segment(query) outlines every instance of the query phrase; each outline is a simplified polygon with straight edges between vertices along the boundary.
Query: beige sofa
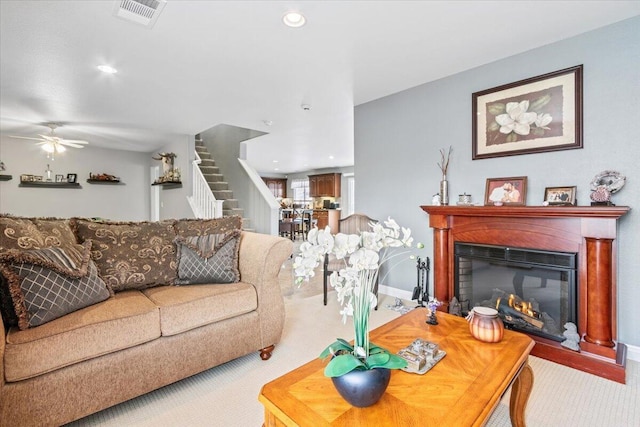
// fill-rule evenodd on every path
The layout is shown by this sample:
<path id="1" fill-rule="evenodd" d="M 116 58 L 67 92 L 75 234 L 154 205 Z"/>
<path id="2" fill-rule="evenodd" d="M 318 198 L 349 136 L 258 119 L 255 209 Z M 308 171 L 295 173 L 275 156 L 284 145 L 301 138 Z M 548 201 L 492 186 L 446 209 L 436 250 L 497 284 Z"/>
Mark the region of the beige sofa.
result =
<path id="1" fill-rule="evenodd" d="M 228 231 L 240 225 L 240 219 L 167 221 L 159 223 L 95 223 L 87 220 L 37 219 L 19 218 L 0 215 L 0 257 L 5 269 L 16 252 L 78 244 L 92 247 L 91 258 L 97 267 L 99 275 L 113 291 L 107 299 L 41 324 L 21 329 L 17 326 L 8 327 L 6 317 L 0 332 L 1 375 L 0 392 L 0 426 L 35 426 L 64 424 L 255 351 L 265 360 L 269 358 L 274 345 L 279 342 L 284 324 L 284 305 L 277 277 L 282 264 L 292 251 L 292 244 L 288 239 L 238 230 L 239 244 L 237 260 L 240 278 L 236 283 L 173 286 L 179 265 L 176 255 L 176 236 Z M 124 243 L 135 250 L 135 256 L 123 256 L 123 262 L 112 257 Z M 165 284 L 160 284 L 153 273 L 168 266 Z M 92 244 L 87 244 L 87 233 L 94 233 Z M 8 279 L 4 277 L 3 289 L 7 290 Z M 158 227 L 167 233 L 159 238 Z M 78 241 L 69 243 L 70 234 Z"/>

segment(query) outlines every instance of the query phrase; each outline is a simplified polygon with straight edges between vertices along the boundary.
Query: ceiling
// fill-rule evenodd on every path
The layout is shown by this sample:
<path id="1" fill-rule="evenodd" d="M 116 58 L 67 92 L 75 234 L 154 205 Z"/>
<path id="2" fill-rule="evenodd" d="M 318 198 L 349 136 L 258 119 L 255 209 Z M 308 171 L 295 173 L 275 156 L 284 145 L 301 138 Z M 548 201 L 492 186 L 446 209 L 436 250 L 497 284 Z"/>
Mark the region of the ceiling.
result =
<path id="1" fill-rule="evenodd" d="M 640 1 L 197 1 L 169 0 L 152 29 L 114 16 L 115 1 L 0 1 L 0 131 L 2 135 L 34 136 L 49 130 L 42 124 L 55 121 L 64 125 L 56 131 L 59 136 L 90 141 L 92 146 L 135 151 L 151 152 L 186 135 L 194 135 L 221 123 L 268 133 L 247 143 L 248 161 L 263 175 L 353 165 L 353 106 L 640 14 Z M 283 26 L 282 15 L 291 9 L 305 14 L 308 23 L 299 29 Z M 95 68 L 104 63 L 119 69 L 117 74 L 106 75 Z"/>

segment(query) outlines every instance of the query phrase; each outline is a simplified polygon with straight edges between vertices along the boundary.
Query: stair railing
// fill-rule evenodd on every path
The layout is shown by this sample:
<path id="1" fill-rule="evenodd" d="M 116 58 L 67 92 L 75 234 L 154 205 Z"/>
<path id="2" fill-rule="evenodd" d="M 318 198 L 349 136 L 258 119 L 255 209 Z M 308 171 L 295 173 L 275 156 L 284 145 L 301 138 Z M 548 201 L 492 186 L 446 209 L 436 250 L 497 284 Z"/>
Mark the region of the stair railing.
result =
<path id="1" fill-rule="evenodd" d="M 192 169 L 192 194 L 188 199 L 195 216 L 204 219 L 218 218 L 223 216 L 223 200 L 217 200 L 214 195 L 210 187 L 199 166 L 202 160 L 196 151 Z"/>

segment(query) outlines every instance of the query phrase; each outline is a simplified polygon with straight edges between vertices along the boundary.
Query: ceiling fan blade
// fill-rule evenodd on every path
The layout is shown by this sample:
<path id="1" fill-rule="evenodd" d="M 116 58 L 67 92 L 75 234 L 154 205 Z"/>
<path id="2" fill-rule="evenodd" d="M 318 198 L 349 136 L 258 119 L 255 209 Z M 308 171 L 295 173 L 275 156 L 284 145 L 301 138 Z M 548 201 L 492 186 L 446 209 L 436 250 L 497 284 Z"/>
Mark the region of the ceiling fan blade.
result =
<path id="1" fill-rule="evenodd" d="M 43 141 L 42 138 L 27 137 L 19 136 L 9 136 L 12 138 L 24 139 L 31 140 L 39 141 Z"/>
<path id="2" fill-rule="evenodd" d="M 84 148 L 84 145 L 74 144 L 76 143 L 70 143 L 66 141 L 62 141 L 61 140 L 60 145 L 63 145 L 75 148 Z"/>
<path id="3" fill-rule="evenodd" d="M 50 136 L 40 134 L 38 135 L 48 141 L 55 141 L 59 138 Z"/>
<path id="4" fill-rule="evenodd" d="M 61 138 L 59 142 L 63 144 L 68 143 L 80 144 L 84 144 L 85 145 L 90 143 L 88 141 L 80 140 L 62 139 Z"/>

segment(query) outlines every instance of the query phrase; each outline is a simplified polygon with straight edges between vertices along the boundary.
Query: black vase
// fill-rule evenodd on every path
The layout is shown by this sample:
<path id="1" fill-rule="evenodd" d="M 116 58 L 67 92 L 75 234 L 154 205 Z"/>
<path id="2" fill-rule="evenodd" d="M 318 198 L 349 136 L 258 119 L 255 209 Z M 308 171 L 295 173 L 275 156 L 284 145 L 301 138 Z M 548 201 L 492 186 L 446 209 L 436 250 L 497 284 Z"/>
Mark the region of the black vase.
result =
<path id="1" fill-rule="evenodd" d="M 368 370 L 354 370 L 348 373 L 338 377 L 332 377 L 333 384 L 343 398 L 354 407 L 367 407 L 376 403 L 383 395 L 389 383 L 391 370 L 384 368 L 376 368 Z"/>

